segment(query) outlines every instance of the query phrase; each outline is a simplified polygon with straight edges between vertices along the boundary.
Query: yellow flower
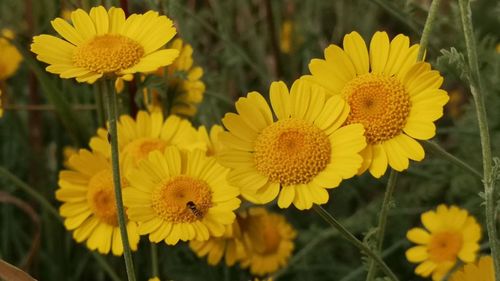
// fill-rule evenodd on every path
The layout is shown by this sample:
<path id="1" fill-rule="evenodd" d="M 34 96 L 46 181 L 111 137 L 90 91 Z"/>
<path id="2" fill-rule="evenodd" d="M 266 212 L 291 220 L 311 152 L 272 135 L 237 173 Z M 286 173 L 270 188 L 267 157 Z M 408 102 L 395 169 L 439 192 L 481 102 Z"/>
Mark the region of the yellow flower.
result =
<path id="1" fill-rule="evenodd" d="M 189 121 L 180 118 L 176 116 L 169 116 L 165 121 L 161 112 L 148 113 L 144 111 L 139 111 L 135 120 L 128 115 L 122 115 L 119 120 L 118 124 L 118 140 L 122 161 L 127 165 L 137 166 L 138 162 L 146 158 L 150 152 L 158 150 L 162 152 L 167 147 L 173 145 L 177 146 L 182 149 L 192 150 L 197 148 L 204 149 L 205 145 L 198 137 L 196 129 L 192 127 Z M 111 146 L 108 140 L 108 130 L 101 128 L 97 132 L 97 136 L 93 137 L 90 142 L 90 147 L 104 155 L 110 157 Z"/>
<path id="2" fill-rule="evenodd" d="M 110 160 L 98 153 L 82 149 L 70 158 L 69 163 L 70 169 L 61 171 L 59 175 L 59 188 L 56 192 L 56 199 L 63 202 L 59 212 L 64 219 L 64 224 L 67 229 L 73 232 L 73 237 L 79 244 L 85 241 L 88 248 L 104 254 L 111 252 L 115 255 L 122 255 L 123 249 L 118 223 L 111 164 Z M 136 251 L 139 240 L 136 223 L 128 221 L 126 225 L 131 249 Z M 122 187 L 124 191 L 129 188 L 127 182 L 122 178 Z"/>
<path id="3" fill-rule="evenodd" d="M 160 49 L 176 34 L 176 30 L 171 20 L 164 16 L 159 16 L 158 12 L 150 11 L 144 14 L 134 14 L 126 19 L 123 9 L 113 7 L 107 11 L 104 7 L 100 6 L 91 9 L 89 14 L 80 9 L 71 13 L 72 24 L 61 18 L 57 18 L 51 22 L 53 27 L 64 39 L 45 34 L 34 37 L 31 47 L 32 52 L 36 53 L 38 60 L 49 64 L 46 70 L 51 73 L 57 74 L 62 78 L 75 78 L 79 82 L 93 83 L 98 79 L 104 76 L 121 76 L 138 72 L 150 72 L 169 64 L 178 56 L 178 50 L 170 49 Z"/>
<path id="4" fill-rule="evenodd" d="M 468 212 L 455 206 L 448 207 L 445 205 L 439 205 L 436 211 L 430 211 L 426 212 L 421 215 L 421 220 L 425 228 L 413 228 L 407 232 L 407 238 L 418 245 L 407 250 L 406 255 L 409 262 L 416 263 L 420 263 L 415 270 L 415 274 L 425 277 L 432 275 L 432 279 L 436 281 L 441 279 L 455 264 L 458 258 L 466 263 L 475 261 L 479 246 L 479 242 L 481 235 L 481 229 L 474 217 L 468 215 Z"/>
<path id="5" fill-rule="evenodd" d="M 207 256 L 207 262 L 211 265 L 217 265 L 221 260 L 224 257 L 226 265 L 233 266 L 238 261 L 242 260 L 247 254 L 243 242 L 237 216 L 232 225 L 226 226 L 224 234 L 220 237 L 211 237 L 206 241 L 190 241 L 189 246 L 197 255 L 199 257 Z"/>
<path id="6" fill-rule="evenodd" d="M 70 161 L 69 161 L 72 156 L 78 154 L 78 150 L 76 148 L 69 146 L 65 146 L 63 149 L 63 157 L 64 161 L 63 163 L 64 167 L 69 169 L 71 168 Z"/>
<path id="7" fill-rule="evenodd" d="M 250 209 L 240 217 L 239 222 L 242 234 L 248 254 L 241 262 L 242 268 L 249 268 L 252 274 L 261 276 L 275 272 L 286 265 L 294 249 L 294 240 L 296 233 L 292 227 L 282 215 L 268 212 L 263 208 L 256 207 Z"/>
<path id="8" fill-rule="evenodd" d="M 213 125 L 210 130 L 210 134 L 209 135 L 205 126 L 200 126 L 198 129 L 199 138 L 207 145 L 207 153 L 206 151 L 207 156 L 212 156 L 217 157 L 221 151 L 223 147 L 222 143 L 220 142 L 219 137 L 220 132 L 224 131 L 223 127 L 219 125 Z"/>
<path id="9" fill-rule="evenodd" d="M 166 74 L 167 91 L 169 96 L 173 96 L 173 100 L 171 106 L 170 113 L 185 117 L 192 117 L 196 114 L 198 106 L 201 103 L 205 89 L 205 85 L 201 79 L 203 75 L 203 68 L 194 65 L 193 55 L 193 49 L 191 45 L 184 43 L 181 38 L 177 38 L 168 46 L 171 48 L 179 51 L 179 55 L 175 61 L 170 65 L 159 70 L 156 74 L 163 77 Z"/>
<path id="10" fill-rule="evenodd" d="M 399 172 L 409 167 L 409 160 L 421 161 L 424 157 L 424 150 L 417 140 L 426 140 L 434 137 L 436 128 L 433 122 L 443 115 L 443 107 L 449 99 L 446 91 L 440 89 L 443 79 L 438 71 L 432 70 L 430 64 L 423 62 L 417 62 L 418 44 L 410 46 L 409 38 L 400 34 L 390 41 L 386 32 L 376 32 L 372 38 L 369 51 L 364 41 L 358 33 L 352 32 L 344 37 L 343 49 L 335 45 L 331 45 L 325 49 L 325 59 L 313 59 L 308 66 L 312 74 L 303 78 L 324 86 L 330 95 L 343 97 L 352 108 L 345 124 L 361 123 L 364 127 L 368 145 L 362 153 L 364 162 L 359 172 L 359 175 L 368 169 L 373 176 L 380 177 L 385 173 L 388 165 Z"/>
<path id="11" fill-rule="evenodd" d="M 161 280 L 157 277 L 152 277 L 154 278 L 149 278 L 148 281 L 159 281 Z"/>
<path id="12" fill-rule="evenodd" d="M 130 188 L 124 189 L 124 200 L 128 215 L 131 220 L 140 222 L 139 231 L 140 235 L 149 234 L 149 241 L 157 243 L 163 240 L 168 244 L 174 245 L 180 240 L 206 240 L 211 236 L 223 236 L 226 225 L 231 225 L 235 218 L 234 210 L 238 208 L 240 204 L 238 189 L 230 185 L 226 179 L 228 170 L 218 164 L 213 157 L 206 157 L 204 151 L 198 150 L 191 152 L 181 152 L 177 147 L 171 146 L 166 149 L 164 153 L 157 151 L 150 153 L 148 158 L 140 162 L 138 168 L 131 171 L 127 177 L 130 183 Z"/>
<path id="13" fill-rule="evenodd" d="M 292 203 L 300 210 L 312 208 L 313 203 L 324 204 L 330 199 L 326 189 L 337 187 L 341 181 L 355 175 L 362 163 L 362 159 L 359 153 L 366 145 L 363 126 L 358 123 L 342 127 L 349 113 L 349 107 L 344 100 L 338 97 L 327 98 L 324 89 L 303 80 L 297 80 L 289 92 L 284 82 L 273 82 L 270 88 L 270 99 L 273 110 L 278 120 L 273 120 L 273 115 L 265 99 L 258 92 L 250 92 L 246 98 L 240 98 L 236 103 L 236 108 L 239 114 L 227 113 L 222 121 L 229 132 L 220 132 L 219 139 L 226 148 L 217 158 L 222 164 L 232 169 L 229 175 L 231 181 L 241 188 L 242 197 L 252 202 L 264 204 L 278 197 L 278 206 L 285 209 Z"/>
<path id="14" fill-rule="evenodd" d="M 491 256 L 482 256 L 477 263 L 470 263 L 463 266 L 460 270 L 456 272 L 451 276 L 450 281 L 495 281 L 494 275 L 495 275 L 493 267 L 493 261 Z"/>
<path id="15" fill-rule="evenodd" d="M 280 39 L 280 47 L 281 51 L 285 54 L 290 54 L 292 49 L 292 44 L 293 26 L 293 22 L 289 20 L 285 20 L 287 21 L 284 21 L 281 28 Z"/>
<path id="16" fill-rule="evenodd" d="M 496 52 L 499 53 L 500 53 L 500 44 L 499 42 L 496 46 Z"/>
<path id="17" fill-rule="evenodd" d="M 0 81 L 5 80 L 11 77 L 17 70 L 22 60 L 22 56 L 21 55 L 14 45 L 11 44 L 7 36 L 5 37 L 3 33 L 1 38 L 0 36 Z"/>

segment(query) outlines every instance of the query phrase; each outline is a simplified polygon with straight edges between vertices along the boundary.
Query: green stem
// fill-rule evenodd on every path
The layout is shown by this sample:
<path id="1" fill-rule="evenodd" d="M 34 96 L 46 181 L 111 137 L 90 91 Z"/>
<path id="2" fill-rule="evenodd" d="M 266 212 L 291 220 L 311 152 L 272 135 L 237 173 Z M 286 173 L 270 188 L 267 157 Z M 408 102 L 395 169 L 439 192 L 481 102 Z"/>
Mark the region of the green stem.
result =
<path id="1" fill-rule="evenodd" d="M 391 280 L 395 281 L 399 281 L 399 280 L 389 267 L 385 263 L 380 257 L 380 256 L 370 249 L 369 247 L 359 240 L 351 233 L 338 221 L 332 216 L 322 207 L 318 205 L 314 205 L 313 207 L 316 212 L 328 223 L 339 231 L 339 232 L 343 237 L 368 256 L 373 259 L 376 263 L 381 269 Z"/>
<path id="2" fill-rule="evenodd" d="M 430 141 L 424 141 L 423 143 L 425 148 L 430 151 L 440 156 L 451 163 L 461 168 L 480 179 L 483 177 L 480 172 L 475 169 L 463 161 L 453 155 L 449 153 L 438 144 L 436 142 Z"/>
<path id="3" fill-rule="evenodd" d="M 434 24 L 441 0 L 433 0 L 431 4 L 427 18 L 425 23 L 420 42 L 420 46 L 419 50 L 418 57 L 417 57 L 419 61 L 423 61 L 426 50 L 428 44 L 431 31 Z"/>
<path id="4" fill-rule="evenodd" d="M 391 201 L 396 185 L 398 172 L 394 170 L 391 170 L 383 201 L 381 210 L 379 214 L 379 220 L 376 235 L 375 233 L 376 249 L 377 253 L 381 253 L 383 248 L 383 244 L 385 233 L 387 221 L 388 212 L 391 207 Z M 375 265 L 375 261 L 372 259 L 370 259 L 368 269 L 368 273 L 366 279 L 368 281 L 370 281 L 374 279 L 377 273 L 377 269 Z"/>
<path id="5" fill-rule="evenodd" d="M 159 279 L 159 270 L 158 253 L 158 249 L 156 244 L 154 243 L 150 243 L 151 249 L 151 254 L 152 272 L 152 277 L 158 277 Z"/>
<path id="6" fill-rule="evenodd" d="M 476 44 L 474 36 L 471 14 L 470 2 L 467 0 L 459 0 L 459 5 L 461 18 L 467 51 L 470 75 L 469 76 L 471 92 L 474 99 L 480 134 L 483 163 L 483 180 L 485 200 L 485 206 L 487 230 L 491 251 L 491 255 L 494 261 L 495 280 L 500 281 L 500 245 L 498 237 L 495 219 L 495 180 L 493 177 L 493 164 L 487 118 L 484 97 L 480 75 L 477 55 Z"/>
<path id="7" fill-rule="evenodd" d="M 100 94 L 105 90 L 101 88 L 104 86 L 103 83 L 98 83 L 94 89 L 94 96 L 96 105 L 98 122 L 98 127 L 105 127 L 105 117 L 103 105 L 103 96 Z"/>
<path id="8" fill-rule="evenodd" d="M 130 281 L 136 281 L 132 256 L 127 232 L 125 216 L 122 197 L 122 192 L 120 171 L 119 164 L 118 138 L 117 125 L 117 98 L 114 90 L 114 86 L 111 81 L 104 80 L 100 83 L 104 83 L 102 87 L 104 100 L 107 105 L 107 117 L 109 124 L 109 131 L 111 138 L 111 156 L 113 176 L 114 187 L 117 210 L 118 220 L 124 251 L 124 257 L 128 279 Z"/>
<path id="9" fill-rule="evenodd" d="M 33 189 L 27 184 L 11 173 L 3 167 L 0 167 L 0 177 L 6 179 L 25 192 L 38 202 L 41 206 L 60 222 L 63 223 L 63 220 L 56 209 L 52 206 L 48 200 L 39 193 Z M 94 259 L 98 262 L 101 267 L 109 276 L 113 281 L 121 281 L 118 276 L 104 258 L 99 254 L 95 252 L 92 252 Z"/>

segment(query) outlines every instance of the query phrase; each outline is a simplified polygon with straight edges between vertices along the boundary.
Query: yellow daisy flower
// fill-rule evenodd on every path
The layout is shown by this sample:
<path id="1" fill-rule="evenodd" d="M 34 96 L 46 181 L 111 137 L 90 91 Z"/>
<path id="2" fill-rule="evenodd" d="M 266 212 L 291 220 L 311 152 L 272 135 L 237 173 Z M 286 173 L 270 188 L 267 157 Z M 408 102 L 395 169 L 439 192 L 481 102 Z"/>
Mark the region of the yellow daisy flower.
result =
<path id="1" fill-rule="evenodd" d="M 226 225 L 231 225 L 235 218 L 234 210 L 238 208 L 240 204 L 238 189 L 230 185 L 226 179 L 228 170 L 217 163 L 213 157 L 206 157 L 204 151 L 182 152 L 174 145 L 166 149 L 164 153 L 157 151 L 151 152 L 147 158 L 140 162 L 138 168 L 131 171 L 127 177 L 130 183 L 130 188 L 124 189 L 123 196 L 128 215 L 131 220 L 140 222 L 139 231 L 140 235 L 149 234 L 149 241 L 157 243 L 163 240 L 168 244 L 174 245 L 180 240 L 206 240 L 211 236 L 223 236 Z"/>
<path id="2" fill-rule="evenodd" d="M 113 182 L 111 163 L 109 159 L 98 153 L 82 149 L 70 158 L 69 163 L 70 169 L 61 171 L 59 175 L 59 188 L 56 192 L 56 199 L 64 203 L 60 208 L 60 213 L 63 218 L 66 229 L 73 231 L 73 237 L 79 244 L 85 241 L 88 248 L 104 254 L 111 252 L 115 255 L 122 255 L 123 249 L 118 221 Z M 126 225 L 131 249 L 136 251 L 139 240 L 136 223 L 128 221 Z M 122 178 L 122 190 L 128 190 L 128 183 Z"/>
<path id="3" fill-rule="evenodd" d="M 160 281 L 159 277 L 152 277 L 154 278 L 149 278 L 148 281 Z"/>
<path id="4" fill-rule="evenodd" d="M 430 64 L 417 61 L 418 44 L 410 46 L 409 37 L 399 34 L 391 42 L 386 32 L 377 32 L 373 35 L 369 50 L 359 33 L 353 32 L 344 37 L 344 49 L 332 44 L 324 50 L 325 59 L 313 59 L 308 66 L 312 74 L 303 78 L 319 84 L 326 88 L 330 94 L 343 97 L 352 108 L 345 124 L 363 123 L 368 144 L 362 153 L 364 162 L 359 172 L 359 175 L 368 169 L 373 176 L 380 177 L 385 173 L 388 165 L 398 172 L 409 167 L 409 159 L 419 161 L 424 158 L 424 150 L 417 140 L 428 140 L 436 134 L 434 122 L 443 115 L 443 107 L 449 99 L 446 91 L 440 89 L 443 79 L 438 71 L 432 70 Z"/>
<path id="5" fill-rule="evenodd" d="M 203 75 L 203 68 L 194 65 L 193 55 L 193 49 L 191 45 L 184 43 L 182 39 L 176 38 L 168 47 L 179 51 L 179 55 L 171 65 L 159 69 L 155 75 L 166 78 L 167 90 L 167 95 L 173 97 L 170 105 L 170 113 L 185 117 L 192 117 L 196 114 L 198 106 L 202 101 L 205 89 L 205 85 L 201 79 Z M 144 102 L 148 110 L 156 109 L 158 105 L 162 104 L 160 94 L 155 90 L 144 92 Z"/>
<path id="6" fill-rule="evenodd" d="M 0 38 L 0 81 L 5 80 L 11 77 L 17 70 L 22 60 L 22 56 L 21 55 L 15 46 L 11 44 L 11 43 L 6 36 L 2 35 Z"/>
<path id="7" fill-rule="evenodd" d="M 479 245 L 479 241 L 481 237 L 481 229 L 475 218 L 468 215 L 468 212 L 455 206 L 448 207 L 445 205 L 439 205 L 436 211 L 430 211 L 426 212 L 421 215 L 421 220 L 425 228 L 413 228 L 407 232 L 407 238 L 418 245 L 407 250 L 406 255 L 409 262 L 416 263 L 420 263 L 415 270 L 415 274 L 425 277 L 432 275 L 432 279 L 436 281 L 441 279 L 455 264 L 458 259 L 466 263 L 475 261 Z"/>
<path id="8" fill-rule="evenodd" d="M 198 137 L 196 129 L 192 127 L 191 123 L 176 116 L 169 116 L 165 121 L 161 112 L 148 113 L 144 111 L 139 111 L 135 120 L 128 115 L 122 115 L 117 123 L 118 129 L 118 141 L 121 159 L 127 165 L 137 166 L 138 162 L 146 158 L 150 152 L 158 150 L 162 152 L 167 146 L 174 145 L 182 149 L 192 150 L 197 148 L 204 149 L 205 145 Z M 101 128 L 97 132 L 97 136 L 93 137 L 90 142 L 90 147 L 104 155 L 110 157 L 111 146 L 108 140 L 108 130 Z"/>
<path id="9" fill-rule="evenodd" d="M 252 202 L 264 204 L 278 197 L 278 206 L 285 209 L 292 203 L 300 210 L 312 208 L 313 203 L 324 204 L 330 199 L 326 188 L 337 187 L 341 181 L 355 175 L 362 163 L 362 159 L 359 153 L 366 145 L 363 126 L 359 124 L 353 124 L 342 127 L 349 113 L 349 107 L 345 101 L 338 97 L 327 98 L 324 89 L 303 80 L 297 80 L 289 91 L 283 82 L 271 83 L 270 92 L 271 105 L 278 120 L 273 119 L 272 113 L 265 99 L 258 92 L 250 92 L 246 98 L 240 98 L 236 103 L 236 108 L 239 114 L 227 113 L 222 121 L 229 132 L 220 132 L 219 138 L 225 148 L 217 158 L 222 164 L 232 169 L 229 175 L 231 181 L 241 188 L 242 197 Z"/>
<path id="10" fill-rule="evenodd" d="M 223 257 L 227 266 L 233 266 L 238 261 L 242 260 L 247 254 L 243 242 L 237 216 L 232 225 L 226 226 L 224 234 L 220 237 L 211 237 L 205 241 L 190 241 L 189 246 L 200 258 L 206 256 L 208 264 L 212 265 L 216 265 L 221 261 Z"/>
<path id="11" fill-rule="evenodd" d="M 93 83 L 98 79 L 104 76 L 121 76 L 138 72 L 150 72 L 169 64 L 178 56 L 178 50 L 170 49 L 160 49 L 175 36 L 176 30 L 171 20 L 165 16 L 159 16 L 158 12 L 150 11 L 144 14 L 134 14 L 126 18 L 123 9 L 112 7 L 108 11 L 102 6 L 91 8 L 90 14 L 80 9 L 71 13 L 72 24 L 61 18 L 57 18 L 51 22 L 52 26 L 64 39 L 45 34 L 34 37 L 31 47 L 32 52 L 37 53 L 37 59 L 50 65 L 45 69 L 51 73 L 57 74 L 62 78 L 75 78 L 79 82 Z"/>
<path id="12" fill-rule="evenodd" d="M 219 125 L 213 125 L 210 129 L 210 133 L 208 133 L 206 128 L 204 127 L 206 126 L 200 126 L 198 129 L 199 138 L 207 145 L 207 150 L 206 152 L 207 156 L 212 156 L 217 157 L 221 151 L 223 147 L 222 143 L 219 140 L 219 136 L 220 132 L 224 131 L 223 127 Z"/>
<path id="13" fill-rule="evenodd" d="M 491 256 L 482 256 L 477 263 L 469 263 L 463 266 L 460 270 L 456 272 L 451 276 L 450 281 L 495 281 L 494 274 L 495 276 L 493 265 L 493 261 Z"/>
<path id="14" fill-rule="evenodd" d="M 243 268 L 249 267 L 251 274 L 262 276 L 275 272 L 286 265 L 294 249 L 294 240 L 296 233 L 292 227 L 282 215 L 268 212 L 263 208 L 256 207 L 250 209 L 240 217 L 239 222 L 242 234 L 248 254 L 241 262 Z"/>

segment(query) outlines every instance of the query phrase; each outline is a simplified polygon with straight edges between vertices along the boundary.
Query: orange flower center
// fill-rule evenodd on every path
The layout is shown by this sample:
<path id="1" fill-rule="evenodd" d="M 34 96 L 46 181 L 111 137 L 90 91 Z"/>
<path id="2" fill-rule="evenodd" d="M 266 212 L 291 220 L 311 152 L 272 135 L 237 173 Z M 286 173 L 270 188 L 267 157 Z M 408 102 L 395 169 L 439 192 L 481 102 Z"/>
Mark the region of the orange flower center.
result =
<path id="1" fill-rule="evenodd" d="M 374 144 L 388 140 L 400 134 L 405 126 L 411 107 L 409 96 L 404 85 L 396 78 L 382 75 L 369 73 L 357 77 L 346 84 L 341 93 L 346 99 L 351 108 L 346 124 L 361 123 L 365 129 L 365 133 L 368 143 Z"/>
<path id="2" fill-rule="evenodd" d="M 131 157 L 133 162 L 136 166 L 141 160 L 146 159 L 150 152 L 155 151 L 159 151 L 163 152 L 168 145 L 167 141 L 157 138 L 141 138 L 133 141 L 126 146 L 123 151 L 124 157 Z"/>
<path id="3" fill-rule="evenodd" d="M 455 261 L 459 252 L 462 247 L 463 242 L 462 237 L 460 233 L 444 231 L 439 233 L 433 234 L 430 242 L 428 245 L 428 252 L 431 260 L 436 262 Z"/>
<path id="4" fill-rule="evenodd" d="M 91 210 L 95 216 L 99 218 L 102 221 L 113 226 L 118 226 L 117 212 L 112 174 L 112 170 L 103 170 L 93 176 L 90 180 L 88 185 L 87 200 Z M 128 184 L 122 179 L 122 187 L 124 187 Z"/>
<path id="5" fill-rule="evenodd" d="M 109 34 L 97 36 L 85 43 L 77 47 L 73 55 L 73 61 L 76 66 L 99 73 L 116 73 L 136 65 L 144 55 L 144 49 L 140 44 L 131 39 L 121 35 Z"/>
<path id="6" fill-rule="evenodd" d="M 168 221 L 175 223 L 190 223 L 204 218 L 212 204 L 212 196 L 211 191 L 207 183 L 201 180 L 182 175 L 173 178 L 163 183 L 153 191 L 152 198 L 152 206 L 157 215 Z"/>
<path id="7" fill-rule="evenodd" d="M 331 154 L 331 144 L 329 138 L 323 131 L 311 124 L 303 120 L 297 119 L 278 120 L 264 129 L 256 140 L 254 158 L 256 169 L 261 173 L 269 177 L 272 182 L 278 182 L 284 185 L 304 184 L 309 182 L 318 174 L 325 169 L 330 160 Z"/>

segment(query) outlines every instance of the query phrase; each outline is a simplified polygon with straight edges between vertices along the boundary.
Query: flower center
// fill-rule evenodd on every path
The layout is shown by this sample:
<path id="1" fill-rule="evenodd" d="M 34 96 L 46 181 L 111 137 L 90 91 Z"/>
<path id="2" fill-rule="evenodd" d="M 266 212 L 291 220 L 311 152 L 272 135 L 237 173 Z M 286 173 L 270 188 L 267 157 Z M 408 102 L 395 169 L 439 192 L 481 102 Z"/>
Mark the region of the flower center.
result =
<path id="1" fill-rule="evenodd" d="M 141 138 L 133 141 L 127 145 L 124 149 L 124 157 L 132 157 L 132 161 L 136 166 L 141 160 L 146 159 L 150 152 L 155 151 L 159 151 L 163 152 L 168 145 L 167 141 L 157 138 Z"/>
<path id="2" fill-rule="evenodd" d="M 106 34 L 95 37 L 81 46 L 78 46 L 73 55 L 73 60 L 76 66 L 90 70 L 99 73 L 108 73 L 119 72 L 132 66 L 138 63 L 144 54 L 144 50 L 142 46 L 133 40 L 121 35 L 116 35 Z"/>
<path id="3" fill-rule="evenodd" d="M 278 228 L 275 221 L 271 220 L 271 215 L 259 215 L 257 216 L 251 216 L 247 218 L 239 219 L 241 220 L 240 225 L 242 225 L 243 231 L 248 233 L 252 243 L 252 249 L 257 253 L 263 255 L 267 255 L 275 253 L 278 251 L 282 238 Z"/>
<path id="4" fill-rule="evenodd" d="M 152 206 L 157 215 L 168 221 L 175 223 L 188 223 L 200 220 L 205 216 L 212 205 L 212 196 L 211 191 L 207 183 L 201 180 L 182 175 L 173 178 L 163 183 L 153 191 L 152 198 Z"/>
<path id="5" fill-rule="evenodd" d="M 450 232 L 441 232 L 433 235 L 431 240 L 428 246 L 428 252 L 431 260 L 438 262 L 450 261 L 454 262 L 462 246 L 463 242 L 460 233 Z"/>
<path id="6" fill-rule="evenodd" d="M 258 137 L 255 144 L 254 160 L 256 165 L 256 169 L 261 173 L 268 176 L 272 182 L 278 182 L 284 185 L 290 185 L 308 183 L 327 166 L 330 160 L 331 152 L 331 145 L 327 135 L 321 130 L 303 120 L 297 119 L 287 119 L 285 120 L 280 120 L 265 128 Z"/>
<path id="7" fill-rule="evenodd" d="M 88 185 L 87 200 L 91 210 L 95 216 L 99 218 L 102 221 L 113 226 L 118 226 L 118 222 L 116 205 L 112 172 L 111 170 L 103 170 L 93 176 L 90 180 Z M 122 187 L 125 187 L 127 184 L 122 178 Z"/>
<path id="8" fill-rule="evenodd" d="M 411 106 L 409 96 L 403 84 L 396 78 L 371 73 L 359 76 L 351 81 L 343 88 L 342 93 L 351 107 L 350 113 L 345 124 L 362 123 L 365 129 L 365 133 L 368 143 L 373 144 L 388 140 L 400 134 L 407 121 Z"/>

